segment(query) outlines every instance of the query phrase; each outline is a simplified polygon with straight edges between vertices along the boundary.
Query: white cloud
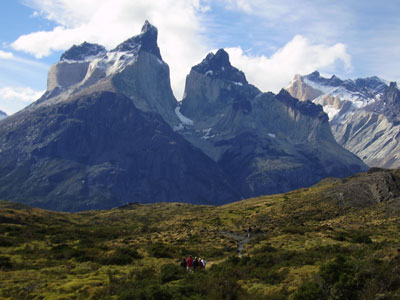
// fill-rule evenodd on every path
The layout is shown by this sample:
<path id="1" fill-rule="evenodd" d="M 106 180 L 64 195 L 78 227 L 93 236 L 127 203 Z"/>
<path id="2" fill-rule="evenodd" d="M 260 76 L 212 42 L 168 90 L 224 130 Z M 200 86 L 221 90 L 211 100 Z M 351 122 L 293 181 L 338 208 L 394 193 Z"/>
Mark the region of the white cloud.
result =
<path id="1" fill-rule="evenodd" d="M 65 0 L 53 1 L 31 0 L 28 4 L 39 13 L 39 15 L 57 23 L 57 27 L 50 31 L 41 31 L 21 36 L 11 45 L 14 49 L 32 54 L 39 58 L 50 55 L 53 51 L 66 50 L 74 44 L 79 44 L 85 41 L 99 43 L 110 49 L 128 38 L 139 33 L 146 18 L 159 29 L 159 44 L 163 58 L 169 65 L 171 69 L 171 81 L 174 92 L 178 98 L 183 94 L 185 76 L 189 73 L 190 67 L 198 62 L 206 52 L 207 48 L 201 38 L 201 14 L 209 10 L 209 6 L 204 5 L 202 0 L 162 0 L 158 1 L 138 0 L 133 1 L 129 0 Z"/>
<path id="2" fill-rule="evenodd" d="M 0 110 L 4 111 L 9 115 L 14 113 L 20 110 L 41 97 L 44 91 L 36 91 L 31 88 L 27 87 L 23 88 L 13 87 L 4 87 L 0 89 Z"/>
<path id="3" fill-rule="evenodd" d="M 349 71 L 352 68 L 350 55 L 347 53 L 346 46 L 340 43 L 330 46 L 319 44 L 313 44 L 305 37 L 297 35 L 282 48 L 275 52 L 271 57 L 259 56 L 254 56 L 247 54 L 239 47 L 226 49 L 230 56 L 231 64 L 245 72 L 248 81 L 264 91 L 270 91 L 277 92 L 288 84 L 295 74 L 307 74 L 311 72 L 333 66 L 336 61 L 341 61 L 344 65 L 345 69 Z"/>
<path id="4" fill-rule="evenodd" d="M 293 0 L 290 4 L 282 1 L 276 0 L 254 0 L 250 1 L 242 0 L 218 0 L 226 4 L 228 9 L 241 11 L 252 15 L 256 15 L 271 19 L 280 19 L 283 15 L 287 15 L 289 11 L 293 9 L 294 5 Z"/>
<path id="5" fill-rule="evenodd" d="M 260 27 L 271 34 L 276 36 L 277 40 L 280 36 L 288 34 L 292 36 L 296 34 L 300 34 L 306 36 L 314 41 L 324 43 L 334 40 L 343 39 L 343 36 L 353 31 L 355 23 L 359 14 L 359 10 L 355 9 L 351 1 L 324 1 L 324 2 L 312 0 L 293 0 L 289 1 L 273 0 L 254 0 L 250 1 L 240 0 L 216 0 L 226 8 L 239 14 L 244 18 L 255 24 L 256 30 Z"/>
<path id="6" fill-rule="evenodd" d="M 163 58 L 170 66 L 172 88 L 179 101 L 182 96 L 186 77 L 192 66 L 199 63 L 210 48 L 206 43 L 219 38 L 214 36 L 208 40 L 202 39 L 205 30 L 204 26 L 211 26 L 205 14 L 213 10 L 213 2 L 209 0 L 162 0 L 158 1 L 138 0 L 133 1 L 129 0 L 60 0 L 56 1 L 30 0 L 30 6 L 42 16 L 59 24 L 53 30 L 36 32 L 19 37 L 12 45 L 14 49 L 30 53 L 39 58 L 50 54 L 54 51 L 65 50 L 84 41 L 99 43 L 110 49 L 130 37 L 139 33 L 146 18 L 159 29 L 159 44 Z M 295 73 L 307 73 L 315 70 L 334 66 L 335 62 L 340 61 L 349 69 L 351 65 L 350 58 L 343 43 L 327 47 L 323 41 L 311 41 L 299 34 L 270 57 L 262 56 L 252 56 L 244 53 L 241 48 L 228 48 L 233 65 L 243 70 L 250 81 L 261 89 L 276 91 L 287 85 Z M 289 17 L 294 8 L 277 0 L 256 0 L 251 2 L 240 0 L 218 0 L 228 8 L 243 11 L 250 15 L 256 15 L 271 21 L 281 20 L 286 23 L 297 22 Z M 310 1 L 306 1 L 305 8 L 295 1 L 295 8 L 303 15 L 307 14 L 319 22 L 323 17 L 318 18 Z M 312 28 L 326 28 L 321 24 Z"/>
<path id="7" fill-rule="evenodd" d="M 0 50 L 0 59 L 12 59 L 14 57 L 13 54 L 14 53 L 8 52 L 7 52 Z"/>

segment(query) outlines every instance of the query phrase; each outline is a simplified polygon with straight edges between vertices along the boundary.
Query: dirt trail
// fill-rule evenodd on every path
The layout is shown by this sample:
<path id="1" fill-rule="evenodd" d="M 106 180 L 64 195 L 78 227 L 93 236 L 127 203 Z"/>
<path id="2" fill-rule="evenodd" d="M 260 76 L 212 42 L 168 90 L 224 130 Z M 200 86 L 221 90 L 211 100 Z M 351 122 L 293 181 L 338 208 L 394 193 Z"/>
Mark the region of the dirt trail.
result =
<path id="1" fill-rule="evenodd" d="M 241 256 L 242 258 L 242 252 L 244 249 L 245 245 L 249 242 L 250 238 L 246 236 L 244 236 L 230 232 L 224 231 L 219 232 L 224 235 L 231 238 L 237 240 L 238 243 L 237 252 L 240 258 Z"/>

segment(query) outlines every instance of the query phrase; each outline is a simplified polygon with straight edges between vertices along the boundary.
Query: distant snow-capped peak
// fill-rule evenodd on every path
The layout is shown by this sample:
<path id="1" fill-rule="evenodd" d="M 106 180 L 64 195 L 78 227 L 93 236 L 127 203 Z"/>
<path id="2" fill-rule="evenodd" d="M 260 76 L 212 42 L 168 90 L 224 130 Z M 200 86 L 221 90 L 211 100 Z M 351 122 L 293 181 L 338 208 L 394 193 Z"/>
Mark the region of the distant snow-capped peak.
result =
<path id="1" fill-rule="evenodd" d="M 334 75 L 329 78 L 322 77 L 319 72 L 316 71 L 306 76 L 296 75 L 287 88 L 292 94 L 292 95 L 301 99 L 302 96 L 318 104 L 322 105 L 324 110 L 328 115 L 331 121 L 335 118 L 339 117 L 340 112 L 347 113 L 353 110 L 361 109 L 371 105 L 380 100 L 387 86 L 385 81 L 377 77 L 360 78 L 355 80 L 350 79 L 344 80 Z M 303 94 L 293 95 L 299 93 L 299 89 L 295 85 L 302 85 L 301 89 Z M 304 92 L 308 88 L 308 92 Z"/>

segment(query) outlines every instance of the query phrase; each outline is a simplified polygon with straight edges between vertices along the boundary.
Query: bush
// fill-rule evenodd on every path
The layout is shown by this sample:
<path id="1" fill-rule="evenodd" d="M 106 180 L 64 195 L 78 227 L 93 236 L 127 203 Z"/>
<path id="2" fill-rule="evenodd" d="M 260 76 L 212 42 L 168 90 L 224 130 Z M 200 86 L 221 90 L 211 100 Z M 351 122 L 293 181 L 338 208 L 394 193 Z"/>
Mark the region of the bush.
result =
<path id="1" fill-rule="evenodd" d="M 172 281 L 177 280 L 183 278 L 184 274 L 184 272 L 180 266 L 173 264 L 166 264 L 161 267 L 160 276 L 160 282 L 163 284 Z"/>
<path id="2" fill-rule="evenodd" d="M 101 263 L 105 265 L 126 265 L 132 263 L 133 258 L 128 255 L 124 254 L 113 254 L 115 255 L 108 256 L 100 260 L 100 264 Z"/>
<path id="3" fill-rule="evenodd" d="M 287 225 L 284 229 L 283 227 L 283 232 L 291 234 L 295 234 L 304 235 L 306 231 L 306 228 L 302 227 L 299 225 Z"/>
<path id="4" fill-rule="evenodd" d="M 0 269 L 8 269 L 12 268 L 12 264 L 10 258 L 6 256 L 0 256 Z"/>
<path id="5" fill-rule="evenodd" d="M 364 232 L 356 232 L 352 237 L 352 242 L 357 243 L 371 244 L 372 242 L 372 241 L 368 234 Z"/>
<path id="6" fill-rule="evenodd" d="M 64 259 L 68 259 L 72 258 L 75 254 L 75 250 L 70 246 L 66 244 L 61 244 L 59 245 L 53 246 L 51 249 L 51 254 L 53 258 L 59 260 Z"/>
<path id="7" fill-rule="evenodd" d="M 101 263 L 107 265 L 126 265 L 132 263 L 133 259 L 139 259 L 143 257 L 138 253 L 136 249 L 122 248 L 118 248 L 114 253 L 100 260 Z"/>
<path id="8" fill-rule="evenodd" d="M 130 272 L 130 278 L 131 278 L 136 281 L 142 282 L 146 281 L 150 281 L 156 277 L 156 273 L 154 269 L 149 267 L 145 267 L 143 268 L 136 268 Z"/>
<path id="9" fill-rule="evenodd" d="M 160 242 L 156 242 L 158 243 L 151 244 L 148 248 L 148 251 L 150 255 L 156 258 L 172 258 L 171 251 L 171 249 L 166 245 Z"/>
<path id="10" fill-rule="evenodd" d="M 340 255 L 338 255 L 334 260 L 327 263 L 320 268 L 319 274 L 324 281 L 327 285 L 332 286 L 337 282 L 339 281 L 339 279 L 342 274 L 349 274 L 353 273 L 352 267 L 344 256 Z"/>
<path id="11" fill-rule="evenodd" d="M 0 247 L 9 247 L 13 246 L 13 242 L 10 240 L 6 238 L 0 237 Z"/>
<path id="12" fill-rule="evenodd" d="M 357 283 L 355 279 L 351 276 L 347 274 L 341 274 L 339 278 L 339 281 L 334 284 L 331 291 L 334 299 L 357 299 L 358 290 L 357 289 Z"/>
<path id="13" fill-rule="evenodd" d="M 321 300 L 325 299 L 323 291 L 319 285 L 317 283 L 313 282 L 304 282 L 293 295 L 293 296 L 292 300 Z"/>
<path id="14" fill-rule="evenodd" d="M 349 236 L 348 233 L 347 233 L 343 231 L 338 231 L 340 232 L 335 232 L 333 236 L 332 237 L 333 239 L 338 241 L 342 241 L 342 242 L 347 240 L 348 236 Z"/>
<path id="15" fill-rule="evenodd" d="M 146 287 L 140 286 L 134 286 L 126 287 L 117 293 L 119 297 L 116 299 L 123 300 L 160 300 L 171 300 L 172 296 L 168 290 L 157 285 L 151 285 Z"/>
<path id="16" fill-rule="evenodd" d="M 362 278 L 362 272 L 356 270 L 360 268 L 357 265 L 357 261 L 352 261 L 341 255 L 338 255 L 334 260 L 329 262 L 321 267 L 319 273 L 320 276 L 323 280 L 323 285 L 326 295 L 330 295 L 330 298 L 335 299 L 357 299 L 357 295 L 360 290 L 362 290 L 365 282 L 365 278 Z"/>
<path id="17" fill-rule="evenodd" d="M 263 247 L 257 248 L 256 249 L 254 252 L 256 254 L 268 252 L 276 252 L 277 250 L 277 249 L 268 244 L 266 245 L 261 246 Z"/>

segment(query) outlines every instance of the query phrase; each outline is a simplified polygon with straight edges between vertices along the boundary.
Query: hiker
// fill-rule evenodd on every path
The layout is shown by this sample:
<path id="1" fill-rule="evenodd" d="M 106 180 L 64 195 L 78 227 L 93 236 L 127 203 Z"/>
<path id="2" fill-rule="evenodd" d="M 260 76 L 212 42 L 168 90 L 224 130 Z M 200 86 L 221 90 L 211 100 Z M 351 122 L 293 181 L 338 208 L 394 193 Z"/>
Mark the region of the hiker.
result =
<path id="1" fill-rule="evenodd" d="M 206 269 L 206 264 L 207 262 L 205 258 L 201 259 L 201 260 L 203 268 L 204 269 Z"/>
<path id="2" fill-rule="evenodd" d="M 183 258 L 180 265 L 185 271 L 187 266 L 186 260 L 187 259 Z"/>
<path id="3" fill-rule="evenodd" d="M 199 263 L 198 259 L 196 256 L 193 262 L 193 268 L 194 270 L 198 267 Z"/>
<path id="4" fill-rule="evenodd" d="M 252 229 L 250 225 L 247 230 L 247 234 L 248 238 L 250 238 Z"/>
<path id="5" fill-rule="evenodd" d="M 203 265 L 202 260 L 200 257 L 198 260 L 198 267 L 199 269 L 203 269 Z"/>
<path id="6" fill-rule="evenodd" d="M 186 261 L 186 267 L 188 272 L 193 272 L 193 260 L 191 256 L 189 256 Z"/>

